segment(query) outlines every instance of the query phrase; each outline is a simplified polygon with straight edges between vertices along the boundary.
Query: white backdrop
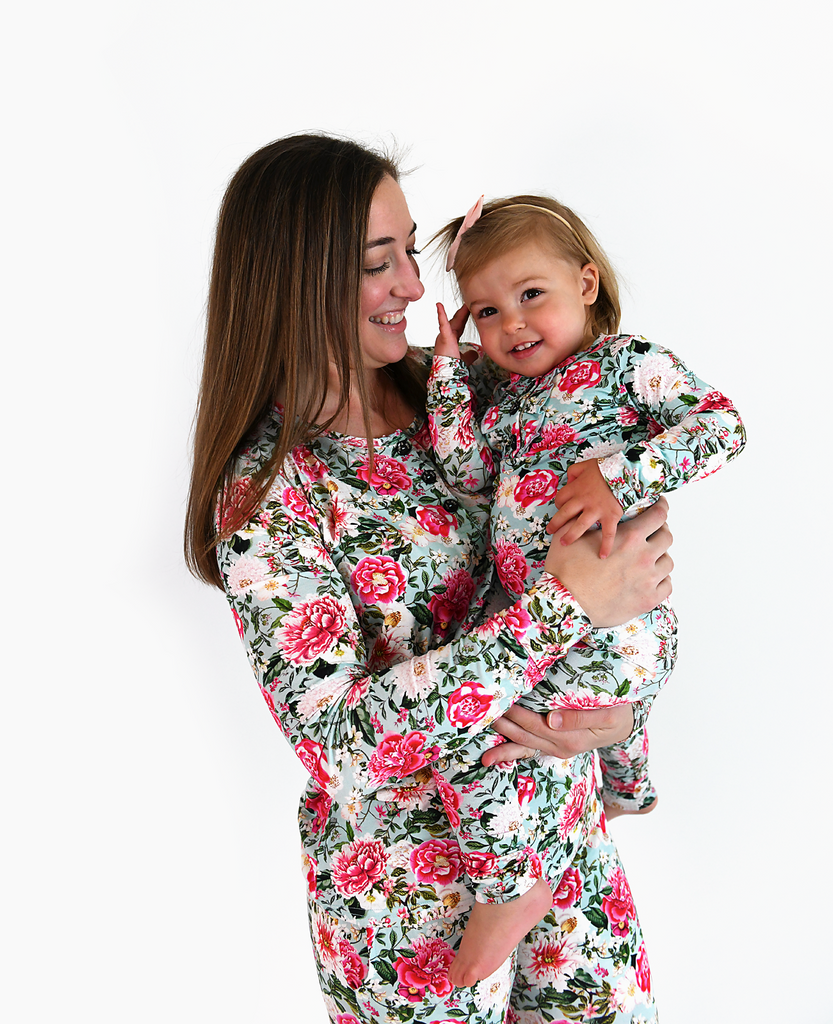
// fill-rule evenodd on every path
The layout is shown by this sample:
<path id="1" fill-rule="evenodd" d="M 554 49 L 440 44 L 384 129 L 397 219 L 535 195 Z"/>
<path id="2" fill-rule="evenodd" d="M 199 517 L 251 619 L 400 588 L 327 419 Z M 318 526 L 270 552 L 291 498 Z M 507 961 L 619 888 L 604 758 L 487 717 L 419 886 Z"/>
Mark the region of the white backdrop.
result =
<path id="1" fill-rule="evenodd" d="M 13 1024 L 62 1021 L 227 1024 L 325 1020 L 305 925 L 295 810 L 303 775 L 260 699 L 222 597 L 188 578 L 181 561 L 181 529 L 213 222 L 226 181 L 248 152 L 283 134 L 315 128 L 408 148 L 404 186 L 423 237 L 480 195 L 547 189 L 587 218 L 626 281 L 624 327 L 675 348 L 696 372 L 734 397 L 749 426 L 749 449 L 734 466 L 672 498 L 676 601 L 682 624 L 680 667 L 652 715 L 653 763 L 662 803 L 649 818 L 614 822 L 648 940 L 658 998 L 665 1024 L 833 1020 L 826 980 L 830 827 L 818 787 L 829 774 L 828 527 L 822 388 L 829 372 L 830 203 L 823 4 L 808 2 L 491 2 L 296 4 L 262 0 L 33 3 L 7 20 L 3 93 L 12 106 L 4 162 L 7 252 L 3 271 L 6 609 L 3 721 L 3 1019 Z M 449 293 L 427 265 L 427 300 L 409 312 L 411 341 L 428 345 L 434 336 L 432 299 Z"/>

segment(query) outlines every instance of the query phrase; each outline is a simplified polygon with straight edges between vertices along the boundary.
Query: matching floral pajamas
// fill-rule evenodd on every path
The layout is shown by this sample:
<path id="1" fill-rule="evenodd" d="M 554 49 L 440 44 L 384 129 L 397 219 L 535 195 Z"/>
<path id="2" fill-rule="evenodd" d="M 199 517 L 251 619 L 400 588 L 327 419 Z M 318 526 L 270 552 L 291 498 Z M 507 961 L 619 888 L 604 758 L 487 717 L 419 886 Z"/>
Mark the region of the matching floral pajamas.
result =
<path id="1" fill-rule="evenodd" d="M 435 457 L 445 479 L 458 493 L 491 493 L 491 540 L 498 573 L 507 593 L 516 600 L 541 574 L 551 539 L 544 527 L 553 514 L 553 500 L 571 464 L 594 457 L 628 517 L 687 480 L 708 475 L 742 449 L 745 433 L 730 401 L 691 374 L 674 354 L 635 336 L 604 336 L 539 379 L 513 375 L 480 405 L 463 360 L 435 357 L 429 385 L 429 425 Z M 571 834 L 569 826 L 592 806 L 593 764 L 574 759 L 575 772 L 561 776 L 536 763 L 489 775 L 476 790 L 465 771 L 444 779 L 453 807 L 452 823 L 465 861 L 489 849 L 489 863 L 478 873 L 469 872 L 480 900 L 490 902 L 510 898 L 527 889 L 542 872 L 555 889 L 587 834 Z M 648 776 L 645 719 L 648 706 L 671 671 L 676 649 L 676 619 L 665 603 L 647 615 L 611 630 L 593 630 L 566 651 L 537 661 L 543 676 L 520 702 L 541 713 L 556 707 L 593 707 L 632 701 L 638 726 L 628 741 L 600 751 L 605 802 L 630 810 L 648 806 L 656 797 Z M 536 828 L 516 812 L 515 828 L 510 827 L 511 811 L 542 790 L 548 812 Z"/>
<path id="2" fill-rule="evenodd" d="M 326 1005 L 334 1024 L 409 1021 L 455 1024 L 542 1024 L 546 1021 L 642 1022 L 656 1019 L 647 959 L 629 887 L 605 824 L 595 785 L 593 753 L 565 762 L 545 758 L 546 775 L 567 798 L 560 808 L 544 807 L 547 782 L 496 814 L 494 827 L 534 837 L 552 832 L 576 851 L 556 887 L 554 907 L 498 973 L 469 989 L 453 989 L 446 976 L 473 900 L 467 878 L 489 870 L 489 851 L 463 852 L 451 826 L 456 796 L 445 779 L 465 775 L 473 793 L 501 773 L 481 767 L 479 757 L 497 738 L 487 727 L 540 680 L 556 659 L 590 636 L 590 622 L 558 581 L 544 572 L 508 609 L 488 612 L 492 580 L 487 497 L 452 492 L 437 470 L 426 425 L 419 423 L 375 441 L 372 467 L 365 440 L 328 433 L 293 451 L 251 521 L 217 548 L 234 617 L 270 711 L 310 775 L 299 809 L 313 943 Z M 282 425 L 278 406 L 242 452 L 226 496 L 230 516 L 245 498 L 251 477 L 269 456 Z M 584 787 L 580 802 L 569 796 Z"/>

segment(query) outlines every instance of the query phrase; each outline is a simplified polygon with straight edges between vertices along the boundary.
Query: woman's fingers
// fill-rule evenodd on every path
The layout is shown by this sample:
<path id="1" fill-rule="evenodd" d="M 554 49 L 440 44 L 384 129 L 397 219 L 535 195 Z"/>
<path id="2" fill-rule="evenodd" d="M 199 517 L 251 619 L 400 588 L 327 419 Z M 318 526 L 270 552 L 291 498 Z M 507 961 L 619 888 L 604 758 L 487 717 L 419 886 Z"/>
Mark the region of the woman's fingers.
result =
<path id="1" fill-rule="evenodd" d="M 487 766 L 528 758 L 537 755 L 538 749 L 511 742 L 505 742 L 489 749 L 481 757 L 481 762 Z"/>

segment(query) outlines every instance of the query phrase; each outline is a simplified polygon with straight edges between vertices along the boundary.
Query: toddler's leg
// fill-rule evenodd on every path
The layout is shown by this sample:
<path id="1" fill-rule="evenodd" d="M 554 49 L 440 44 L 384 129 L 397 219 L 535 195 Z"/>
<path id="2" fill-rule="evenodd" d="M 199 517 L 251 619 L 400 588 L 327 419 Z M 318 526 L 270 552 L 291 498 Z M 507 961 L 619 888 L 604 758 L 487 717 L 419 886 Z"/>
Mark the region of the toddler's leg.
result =
<path id="1" fill-rule="evenodd" d="M 599 750 L 603 782 L 602 795 L 606 815 L 608 819 L 624 814 L 648 813 L 656 806 L 657 794 L 649 775 L 647 730 L 643 727 L 634 731 L 625 741 Z"/>

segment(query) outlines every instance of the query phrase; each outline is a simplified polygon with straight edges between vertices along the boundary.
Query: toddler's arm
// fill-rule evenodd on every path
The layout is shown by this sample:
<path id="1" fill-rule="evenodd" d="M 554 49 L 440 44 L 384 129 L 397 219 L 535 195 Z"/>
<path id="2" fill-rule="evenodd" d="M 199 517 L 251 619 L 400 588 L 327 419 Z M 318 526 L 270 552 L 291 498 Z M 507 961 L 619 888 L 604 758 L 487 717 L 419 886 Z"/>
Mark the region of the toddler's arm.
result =
<path id="1" fill-rule="evenodd" d="M 468 315 L 467 307 L 462 307 L 449 322 L 442 304 L 437 303 L 439 332 L 435 345 L 435 354 L 428 383 L 427 412 L 435 463 L 450 487 L 469 493 L 479 493 L 488 489 L 493 481 L 495 470 L 492 454 L 480 430 L 476 415 L 476 398 L 470 382 L 465 355 L 461 356 L 458 342 Z"/>

